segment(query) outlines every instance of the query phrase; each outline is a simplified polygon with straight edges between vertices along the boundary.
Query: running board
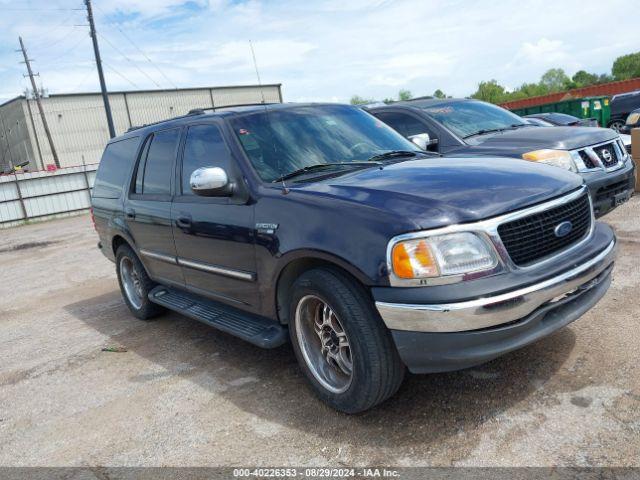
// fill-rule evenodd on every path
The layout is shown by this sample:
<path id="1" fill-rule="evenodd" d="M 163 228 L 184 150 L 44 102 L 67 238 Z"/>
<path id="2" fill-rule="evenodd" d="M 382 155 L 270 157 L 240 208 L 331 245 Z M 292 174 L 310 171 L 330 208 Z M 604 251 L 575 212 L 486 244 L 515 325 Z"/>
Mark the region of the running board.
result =
<path id="1" fill-rule="evenodd" d="M 157 286 L 149 294 L 149 300 L 157 304 L 235 336 L 262 348 L 277 348 L 287 341 L 287 328 L 269 319 L 241 311 L 205 298 L 201 296 L 174 288 L 162 286 Z"/>

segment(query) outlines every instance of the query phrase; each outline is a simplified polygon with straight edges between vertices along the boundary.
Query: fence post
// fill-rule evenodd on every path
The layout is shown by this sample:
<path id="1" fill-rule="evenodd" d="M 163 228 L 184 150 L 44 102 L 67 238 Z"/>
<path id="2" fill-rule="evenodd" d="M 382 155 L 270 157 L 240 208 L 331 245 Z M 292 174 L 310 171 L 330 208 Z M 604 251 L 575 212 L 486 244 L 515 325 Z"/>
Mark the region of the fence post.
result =
<path id="1" fill-rule="evenodd" d="M 23 219 L 26 222 L 28 219 L 26 210 L 20 187 L 19 182 L 15 168 L 13 168 L 13 171 L 15 182 L 17 192 Z"/>

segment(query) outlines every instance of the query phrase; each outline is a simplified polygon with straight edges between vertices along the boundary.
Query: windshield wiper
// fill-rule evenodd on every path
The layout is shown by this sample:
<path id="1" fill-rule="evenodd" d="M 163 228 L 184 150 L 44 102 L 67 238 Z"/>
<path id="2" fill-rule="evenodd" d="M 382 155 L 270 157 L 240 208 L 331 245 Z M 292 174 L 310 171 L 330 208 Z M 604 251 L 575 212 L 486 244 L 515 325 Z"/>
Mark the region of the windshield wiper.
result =
<path id="1" fill-rule="evenodd" d="M 276 183 L 310 172 L 318 170 L 322 170 L 326 168 L 335 167 L 365 166 L 371 166 L 373 162 L 369 161 L 364 162 L 360 161 L 355 161 L 353 162 L 335 162 L 316 164 L 304 167 L 286 174 L 272 181 L 272 183 Z M 380 164 L 380 162 L 374 162 L 374 164 Z"/>
<path id="2" fill-rule="evenodd" d="M 366 161 L 370 162 L 374 162 L 393 158 L 400 157 L 413 157 L 417 155 L 417 152 L 413 151 L 401 150 L 394 150 L 375 155 L 371 157 Z"/>
<path id="3" fill-rule="evenodd" d="M 512 129 L 516 129 L 522 127 L 529 126 L 529 124 L 512 124 L 511 126 L 507 127 L 496 128 L 490 129 L 482 129 L 478 131 L 462 137 L 463 139 L 470 138 L 470 137 L 484 134 L 489 133 L 493 133 L 500 132 Z"/>

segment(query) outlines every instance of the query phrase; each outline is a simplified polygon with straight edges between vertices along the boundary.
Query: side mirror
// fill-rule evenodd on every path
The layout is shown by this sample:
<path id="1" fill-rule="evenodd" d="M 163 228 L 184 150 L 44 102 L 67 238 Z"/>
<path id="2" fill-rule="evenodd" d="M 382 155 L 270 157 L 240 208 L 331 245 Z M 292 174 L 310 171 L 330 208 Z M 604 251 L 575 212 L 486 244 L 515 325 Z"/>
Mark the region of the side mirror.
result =
<path id="1" fill-rule="evenodd" d="M 193 192 L 198 195 L 205 196 L 230 196 L 233 192 L 233 186 L 230 182 L 227 174 L 224 169 L 217 167 L 202 167 L 195 170 L 190 177 L 190 185 Z"/>
<path id="2" fill-rule="evenodd" d="M 423 150 L 427 150 L 430 145 L 436 145 L 439 141 L 436 139 L 431 139 L 429 133 L 422 133 L 418 134 L 407 137 L 411 141 L 416 145 Z"/>

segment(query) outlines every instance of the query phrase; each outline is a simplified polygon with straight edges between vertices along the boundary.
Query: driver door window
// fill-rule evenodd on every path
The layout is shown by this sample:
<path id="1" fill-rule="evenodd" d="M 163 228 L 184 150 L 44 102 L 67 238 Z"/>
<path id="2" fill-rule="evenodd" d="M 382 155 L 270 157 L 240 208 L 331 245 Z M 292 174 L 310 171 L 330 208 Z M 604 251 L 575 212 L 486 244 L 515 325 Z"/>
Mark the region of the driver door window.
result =
<path id="1" fill-rule="evenodd" d="M 418 119 L 408 114 L 397 112 L 381 112 L 374 115 L 406 138 L 415 135 L 426 133 L 428 133 L 431 139 L 436 139 L 437 137 L 433 131 L 426 125 Z M 432 150 L 430 146 L 428 150 Z"/>

